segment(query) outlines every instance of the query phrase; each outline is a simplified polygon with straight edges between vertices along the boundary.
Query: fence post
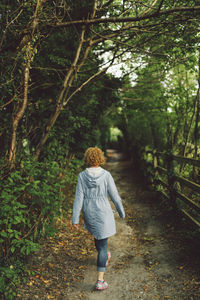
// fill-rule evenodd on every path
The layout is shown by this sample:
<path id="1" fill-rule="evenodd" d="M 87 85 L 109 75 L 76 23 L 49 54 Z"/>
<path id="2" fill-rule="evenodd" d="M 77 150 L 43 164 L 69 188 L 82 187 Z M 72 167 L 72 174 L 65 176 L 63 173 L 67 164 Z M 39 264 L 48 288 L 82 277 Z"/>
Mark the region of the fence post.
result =
<path id="1" fill-rule="evenodd" d="M 177 211 L 176 195 L 176 191 L 175 182 L 176 184 L 175 178 L 174 163 L 172 151 L 167 154 L 167 171 L 168 181 L 169 191 L 169 195 L 173 209 L 177 212 L 178 210 Z"/>

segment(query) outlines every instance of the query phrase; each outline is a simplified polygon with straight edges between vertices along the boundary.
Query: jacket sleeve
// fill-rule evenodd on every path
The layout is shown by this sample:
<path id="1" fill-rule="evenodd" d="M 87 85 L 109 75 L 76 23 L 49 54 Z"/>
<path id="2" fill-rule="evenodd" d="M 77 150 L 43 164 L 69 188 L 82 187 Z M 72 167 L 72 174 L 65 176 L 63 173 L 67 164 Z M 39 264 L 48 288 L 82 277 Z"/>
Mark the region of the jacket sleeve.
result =
<path id="1" fill-rule="evenodd" d="M 79 224 L 79 220 L 81 211 L 83 206 L 83 203 L 84 195 L 81 181 L 80 174 L 78 175 L 78 179 L 76 187 L 75 197 L 73 205 L 72 223 L 73 224 Z"/>
<path id="2" fill-rule="evenodd" d="M 125 218 L 125 212 L 122 203 L 122 201 L 117 190 L 114 180 L 110 173 L 109 172 L 108 181 L 108 195 L 109 195 L 117 210 L 119 215 L 121 218 Z"/>

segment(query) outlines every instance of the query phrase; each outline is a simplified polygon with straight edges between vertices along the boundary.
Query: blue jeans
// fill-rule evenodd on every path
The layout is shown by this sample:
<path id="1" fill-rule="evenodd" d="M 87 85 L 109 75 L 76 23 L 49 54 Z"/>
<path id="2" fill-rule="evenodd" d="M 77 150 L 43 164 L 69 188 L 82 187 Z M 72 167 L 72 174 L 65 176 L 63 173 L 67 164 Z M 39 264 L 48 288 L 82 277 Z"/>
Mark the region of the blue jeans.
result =
<path id="1" fill-rule="evenodd" d="M 99 240 L 95 239 L 95 245 L 98 252 L 97 261 L 97 271 L 100 272 L 105 272 L 106 268 L 107 256 L 107 244 L 108 238 L 107 238 Z"/>

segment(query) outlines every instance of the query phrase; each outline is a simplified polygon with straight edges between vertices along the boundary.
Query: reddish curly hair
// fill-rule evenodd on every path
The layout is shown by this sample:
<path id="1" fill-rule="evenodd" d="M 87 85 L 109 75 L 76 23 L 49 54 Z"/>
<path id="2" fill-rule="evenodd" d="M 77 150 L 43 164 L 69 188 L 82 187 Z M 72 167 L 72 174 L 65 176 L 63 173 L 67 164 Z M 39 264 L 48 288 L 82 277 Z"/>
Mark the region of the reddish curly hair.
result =
<path id="1" fill-rule="evenodd" d="M 104 164 L 106 160 L 104 154 L 102 150 L 97 147 L 89 147 L 85 152 L 84 156 L 84 160 L 87 166 L 92 167 L 102 165 Z"/>

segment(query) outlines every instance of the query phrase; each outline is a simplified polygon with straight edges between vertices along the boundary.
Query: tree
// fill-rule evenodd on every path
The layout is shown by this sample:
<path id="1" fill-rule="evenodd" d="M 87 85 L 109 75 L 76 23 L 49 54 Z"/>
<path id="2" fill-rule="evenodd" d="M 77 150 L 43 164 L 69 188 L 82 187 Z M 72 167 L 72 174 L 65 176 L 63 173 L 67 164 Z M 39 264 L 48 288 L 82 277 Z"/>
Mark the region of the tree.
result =
<path id="1" fill-rule="evenodd" d="M 62 86 L 61 90 L 58 89 L 51 106 L 49 117 L 42 131 L 34 155 L 37 159 L 49 136 L 51 130 L 60 114 L 75 94 L 96 77 L 104 71 L 100 69 L 95 71 L 84 81 L 77 81 L 76 89 L 73 86 L 86 62 L 91 49 L 102 52 L 109 51 L 114 54 L 110 62 L 127 52 L 143 55 L 165 55 L 163 48 L 181 46 L 185 37 L 193 33 L 193 37 L 187 40 L 188 48 L 197 43 L 196 33 L 197 31 L 196 20 L 199 8 L 193 0 L 188 7 L 188 1 L 182 1 L 182 6 L 170 5 L 164 1 L 148 1 L 143 5 L 133 1 L 129 3 L 114 1 L 91 1 L 90 7 L 86 1 L 81 1 L 78 6 L 70 2 L 56 1 L 52 4 L 40 0 L 27 3 L 21 1 L 19 6 L 15 2 L 7 7 L 3 2 L 2 22 L 4 29 L 1 41 L 2 54 L 6 56 L 9 50 L 15 62 L 13 68 L 10 64 L 5 73 L 7 78 L 3 84 L 7 92 L 9 83 L 12 87 L 9 95 L 3 97 L 3 106 L 5 111 L 15 112 L 9 159 L 12 163 L 15 159 L 16 145 L 16 138 L 20 120 L 26 115 L 25 111 L 29 101 L 28 94 L 32 95 L 31 88 L 28 88 L 29 76 L 35 90 L 39 90 L 34 81 L 34 72 L 29 73 L 33 64 L 35 68 L 41 68 L 41 65 L 34 65 L 36 59 L 39 64 L 43 58 L 38 59 L 42 51 L 43 45 L 47 40 L 56 42 L 58 35 L 63 35 L 59 42 L 69 43 L 72 47 L 71 56 L 65 58 L 61 56 L 51 56 L 51 62 L 54 58 L 54 64 L 63 65 L 61 70 L 54 68 L 43 66 L 47 70 L 61 73 L 59 86 Z M 162 45 L 155 50 L 151 47 L 152 43 Z M 14 103 L 21 104 L 16 112 Z M 71 40 L 75 35 L 79 36 L 72 44 Z M 9 6 L 10 16 L 6 22 L 7 15 Z M 23 76 L 18 74 L 19 70 L 23 71 Z M 14 80 L 10 78 L 9 74 L 14 75 Z M 17 36 L 14 30 L 17 26 Z M 24 58 L 27 62 L 24 68 Z M 175 33 L 171 30 L 176 28 Z M 5 130 L 3 136 L 5 137 Z"/>

